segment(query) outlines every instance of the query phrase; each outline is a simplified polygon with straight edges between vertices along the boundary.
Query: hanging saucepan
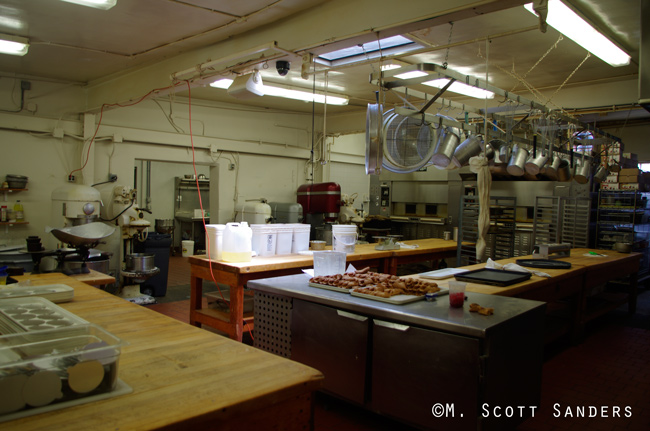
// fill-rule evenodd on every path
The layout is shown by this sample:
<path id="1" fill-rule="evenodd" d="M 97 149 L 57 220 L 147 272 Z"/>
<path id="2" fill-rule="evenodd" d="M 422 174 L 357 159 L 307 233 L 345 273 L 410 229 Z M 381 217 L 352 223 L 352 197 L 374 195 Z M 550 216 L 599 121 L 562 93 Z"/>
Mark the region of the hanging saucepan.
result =
<path id="1" fill-rule="evenodd" d="M 607 167 L 600 165 L 593 177 L 595 182 L 600 183 L 601 183 L 606 180 L 609 175 L 609 171 Z"/>
<path id="2" fill-rule="evenodd" d="M 434 166 L 439 169 L 446 169 L 449 165 L 453 157 L 454 153 L 460 142 L 460 130 L 454 127 L 446 126 L 442 126 L 442 117 L 438 129 L 438 141 L 433 155 L 431 161 Z M 451 118 L 447 118 L 450 120 L 455 121 Z"/>
<path id="3" fill-rule="evenodd" d="M 518 145 L 515 145 L 509 162 L 507 167 L 507 171 L 510 175 L 517 176 L 522 176 L 525 171 L 524 169 L 526 161 L 528 157 L 528 150 Z"/>
<path id="4" fill-rule="evenodd" d="M 453 156 L 452 161 L 455 166 L 459 168 L 468 165 L 470 158 L 481 154 L 482 150 L 482 141 L 480 136 L 470 136 L 457 147 L 454 152 Z"/>
<path id="5" fill-rule="evenodd" d="M 532 154 L 529 158 L 525 165 L 525 170 L 527 174 L 532 175 L 538 175 L 546 163 L 548 159 L 548 155 L 544 153 L 541 149 L 539 150 L 536 149 L 536 154 Z M 536 143 L 536 136 L 534 141 Z"/>
<path id="6" fill-rule="evenodd" d="M 545 172 L 544 173 L 549 179 L 557 181 L 558 179 L 558 171 L 562 159 L 558 155 L 553 153 L 553 141 L 549 139 L 549 159 L 545 168 Z"/>
<path id="7" fill-rule="evenodd" d="M 508 175 L 506 170 L 507 164 L 509 160 L 510 154 L 510 148 L 505 141 L 498 139 L 494 139 L 488 142 L 489 147 L 493 148 L 494 152 L 494 158 L 493 162 L 490 166 L 490 172 L 495 175 Z"/>
<path id="8" fill-rule="evenodd" d="M 496 155 L 495 149 L 489 144 L 491 143 L 486 143 L 485 145 L 484 154 L 487 159 L 489 164 L 492 165 L 494 164 Z"/>
<path id="9" fill-rule="evenodd" d="M 559 166 L 557 170 L 557 180 L 561 182 L 566 182 L 571 181 L 572 175 L 570 164 L 571 163 L 567 160 L 562 158 L 560 162 Z"/>
<path id="10" fill-rule="evenodd" d="M 575 169 L 574 178 L 575 181 L 580 184 L 585 184 L 589 181 L 590 171 L 590 165 L 589 161 L 585 159 L 585 151 L 583 146 L 582 160 L 580 165 L 576 165 Z"/>

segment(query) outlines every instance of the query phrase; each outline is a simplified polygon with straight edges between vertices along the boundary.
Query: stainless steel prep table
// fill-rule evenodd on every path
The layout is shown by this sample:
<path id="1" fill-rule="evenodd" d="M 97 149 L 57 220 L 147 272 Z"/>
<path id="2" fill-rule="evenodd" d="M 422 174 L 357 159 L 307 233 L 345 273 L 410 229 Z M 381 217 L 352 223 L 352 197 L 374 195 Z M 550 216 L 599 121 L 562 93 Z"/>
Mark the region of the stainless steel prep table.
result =
<path id="1" fill-rule="evenodd" d="M 403 305 L 396 305 L 309 286 L 307 274 L 287 276 L 249 281 L 249 287 L 255 291 L 256 346 L 317 368 L 325 374 L 324 390 L 377 412 L 426 429 L 449 429 L 464 430 L 513 428 L 531 414 L 530 408 L 512 418 L 482 417 L 482 406 L 539 405 L 540 397 L 545 303 L 535 301 L 469 292 L 467 303 L 475 302 L 495 309 L 495 315 L 487 316 L 470 313 L 466 306 L 462 309 L 450 309 L 447 296 L 442 296 L 435 302 L 420 301 Z M 431 409 L 440 403 L 446 410 L 443 417 L 435 417 Z"/>

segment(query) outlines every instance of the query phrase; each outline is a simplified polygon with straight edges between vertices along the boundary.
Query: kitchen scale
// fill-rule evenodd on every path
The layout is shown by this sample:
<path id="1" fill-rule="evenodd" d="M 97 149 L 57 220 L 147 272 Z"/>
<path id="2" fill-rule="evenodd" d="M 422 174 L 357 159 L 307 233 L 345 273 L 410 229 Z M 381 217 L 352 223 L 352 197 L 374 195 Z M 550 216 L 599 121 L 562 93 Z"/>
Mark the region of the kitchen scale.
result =
<path id="1" fill-rule="evenodd" d="M 373 238 L 377 240 L 377 244 L 375 247 L 376 250 L 383 250 L 381 251 L 390 250 L 396 250 L 400 249 L 400 245 L 396 242 L 403 236 L 401 235 L 389 235 L 385 236 L 373 236 Z"/>

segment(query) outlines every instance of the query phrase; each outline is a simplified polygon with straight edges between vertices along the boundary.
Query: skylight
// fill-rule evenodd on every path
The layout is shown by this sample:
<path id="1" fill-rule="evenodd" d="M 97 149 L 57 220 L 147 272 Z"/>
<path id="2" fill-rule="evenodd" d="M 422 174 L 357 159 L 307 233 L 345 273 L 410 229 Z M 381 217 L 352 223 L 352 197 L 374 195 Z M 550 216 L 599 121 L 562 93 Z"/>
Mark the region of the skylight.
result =
<path id="1" fill-rule="evenodd" d="M 421 46 L 405 37 L 399 35 L 375 41 L 369 42 L 362 45 L 357 45 L 326 53 L 319 55 L 317 59 L 319 62 L 327 64 L 331 66 L 352 63 L 380 57 L 381 56 L 396 55 L 420 48 Z"/>

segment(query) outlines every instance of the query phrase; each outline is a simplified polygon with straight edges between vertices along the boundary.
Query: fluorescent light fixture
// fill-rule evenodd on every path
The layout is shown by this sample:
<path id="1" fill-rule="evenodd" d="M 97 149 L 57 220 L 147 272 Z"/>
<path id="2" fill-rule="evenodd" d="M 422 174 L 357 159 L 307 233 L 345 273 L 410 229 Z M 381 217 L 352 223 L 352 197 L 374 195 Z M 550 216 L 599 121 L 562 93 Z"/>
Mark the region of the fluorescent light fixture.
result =
<path id="1" fill-rule="evenodd" d="M 233 81 L 232 79 L 221 79 L 211 83 L 210 86 L 216 88 L 225 89 L 229 88 Z"/>
<path id="2" fill-rule="evenodd" d="M 271 96 L 280 97 L 309 102 L 324 103 L 331 105 L 347 105 L 349 101 L 347 97 L 320 94 L 319 92 L 315 94 L 311 92 L 296 90 L 285 88 L 266 85 L 263 86 L 265 96 Z M 228 89 L 234 80 L 229 79 L 220 79 L 210 84 L 211 87 L 223 89 Z"/>
<path id="3" fill-rule="evenodd" d="M 397 69 L 402 67 L 401 65 L 392 63 L 391 64 L 387 64 L 381 65 L 381 70 L 384 71 Z"/>
<path id="4" fill-rule="evenodd" d="M 458 81 L 454 81 L 448 89 L 448 91 L 476 98 L 483 99 L 490 99 L 494 98 L 494 93 L 490 91 L 480 88 L 471 86 Z M 437 88 L 443 88 L 450 80 L 446 78 L 441 78 L 430 81 L 423 82 L 423 85 L 425 85 Z"/>
<path id="5" fill-rule="evenodd" d="M 0 53 L 19 56 L 23 56 L 28 53 L 29 45 L 29 40 L 26 38 L 16 36 L 0 34 Z"/>
<path id="6" fill-rule="evenodd" d="M 601 33 L 596 30 L 582 18 L 559 0 L 548 0 L 548 14 L 546 18 L 546 22 L 555 29 L 610 65 L 616 67 L 627 65 L 630 63 L 630 56 L 618 47 Z M 524 5 L 527 10 L 536 15 L 533 9 L 533 3 Z"/>
<path id="7" fill-rule="evenodd" d="M 107 10 L 115 6 L 118 0 L 62 0 L 62 1 L 76 4 L 84 6 L 91 7 L 103 10 Z"/>
<path id="8" fill-rule="evenodd" d="M 411 71 L 395 75 L 394 76 L 395 78 L 404 79 L 404 80 L 409 79 L 416 78 L 428 75 L 428 73 L 422 71 L 416 70 L 412 70 L 414 71 Z"/>

